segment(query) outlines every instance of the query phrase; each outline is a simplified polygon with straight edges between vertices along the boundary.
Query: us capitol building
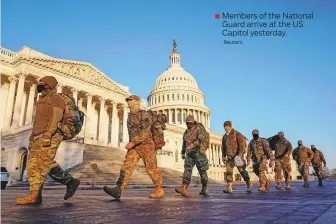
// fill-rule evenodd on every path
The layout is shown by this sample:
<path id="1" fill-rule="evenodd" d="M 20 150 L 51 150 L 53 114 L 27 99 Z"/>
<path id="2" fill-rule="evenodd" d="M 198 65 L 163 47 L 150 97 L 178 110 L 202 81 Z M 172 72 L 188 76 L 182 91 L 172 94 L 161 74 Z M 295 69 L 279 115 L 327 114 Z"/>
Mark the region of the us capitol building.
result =
<path id="1" fill-rule="evenodd" d="M 38 79 L 46 75 L 53 75 L 58 81 L 57 91 L 72 94 L 79 107 L 86 115 L 83 129 L 74 140 L 62 142 L 55 158 L 65 169 L 73 167 L 83 161 L 84 144 L 123 148 L 127 144 L 128 136 L 126 124 L 128 113 L 128 109 L 124 99 L 131 95 L 128 87 L 114 81 L 91 64 L 84 62 L 60 59 L 49 56 L 28 47 L 24 47 L 16 53 L 4 48 L 0 48 L 1 74 L 1 111 L 0 118 L 1 140 L 1 166 L 6 167 L 10 175 L 8 185 L 26 180 L 27 153 L 28 141 L 32 128 L 32 124 L 35 118 L 35 106 L 39 95 L 36 90 Z M 210 145 L 207 151 L 210 167 L 208 171 L 208 177 L 224 184 L 225 179 L 225 168 L 221 156 L 221 135 L 212 132 L 210 128 L 210 119 L 211 111 L 204 103 L 205 98 L 196 81 L 191 74 L 185 71 L 181 65 L 181 59 L 174 40 L 172 52 L 169 57 L 171 65 L 157 79 L 147 99 L 142 99 L 141 106 L 145 109 L 150 109 L 158 113 L 164 113 L 168 118 L 168 124 L 165 132 L 166 144 L 157 154 L 159 167 L 171 168 L 183 172 L 184 162 L 181 158 L 182 137 L 186 128 L 185 121 L 187 115 L 192 114 L 198 122 L 202 123 L 210 133 Z M 296 163 L 292 160 L 292 180 L 297 179 L 300 175 L 295 169 Z M 234 181 L 243 181 L 236 167 L 234 168 Z M 257 181 L 258 179 L 249 167 L 249 172 L 252 180 Z M 269 169 L 268 175 L 274 176 L 274 169 Z M 196 166 L 193 175 L 198 176 Z"/>

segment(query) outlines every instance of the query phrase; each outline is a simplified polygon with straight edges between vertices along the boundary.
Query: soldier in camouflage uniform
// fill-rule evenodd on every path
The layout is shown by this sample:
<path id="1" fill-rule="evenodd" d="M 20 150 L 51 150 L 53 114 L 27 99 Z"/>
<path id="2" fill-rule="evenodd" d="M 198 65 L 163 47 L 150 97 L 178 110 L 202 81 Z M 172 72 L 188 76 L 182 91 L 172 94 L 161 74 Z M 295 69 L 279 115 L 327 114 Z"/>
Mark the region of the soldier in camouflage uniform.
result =
<path id="1" fill-rule="evenodd" d="M 292 144 L 284 137 L 284 133 L 280 131 L 276 137 L 275 135 L 276 141 L 274 145 L 274 148 L 270 148 L 275 152 L 275 177 L 277 185 L 276 184 L 276 189 L 281 189 L 282 173 L 283 171 L 285 180 L 286 185 L 286 189 L 289 190 L 291 189 L 290 185 L 290 181 L 291 165 L 290 157 L 292 153 Z"/>
<path id="2" fill-rule="evenodd" d="M 202 149 L 201 144 L 205 140 L 207 133 L 203 126 L 196 122 L 192 115 L 188 115 L 186 119 L 187 130 L 184 133 L 183 137 L 182 152 L 181 150 L 182 159 L 185 159 L 184 166 L 184 172 L 182 180 L 182 186 L 175 189 L 176 192 L 186 196 L 187 192 L 187 188 L 191 181 L 192 172 L 195 164 L 197 168 L 201 178 L 202 188 L 201 192 L 198 194 L 208 196 L 208 190 L 207 186 L 208 180 L 207 171 L 209 168 L 208 159 L 205 153 L 206 149 Z"/>
<path id="3" fill-rule="evenodd" d="M 60 95 L 56 93 L 57 80 L 51 76 L 46 76 L 41 78 L 37 86 L 37 90 L 41 95 L 37 103 L 36 110 L 36 117 L 33 126 L 32 133 L 29 140 L 28 153 L 27 175 L 30 188 L 30 194 L 25 197 L 16 199 L 16 204 L 26 205 L 27 204 L 42 204 L 42 189 L 46 174 L 47 174 L 54 180 L 59 183 L 66 185 L 67 190 L 63 200 L 66 200 L 74 195 L 76 190 L 80 183 L 80 181 L 72 177 L 68 172 L 64 171 L 54 159 L 57 149 L 65 136 L 59 131 L 58 126 L 59 122 L 63 119 L 63 114 L 65 106 L 64 100 Z"/>
<path id="4" fill-rule="evenodd" d="M 311 145 L 311 150 L 313 151 L 314 155 L 312 161 L 311 159 L 311 163 L 318 178 L 318 187 L 323 187 L 322 178 L 323 180 L 322 171 L 323 173 L 322 161 L 324 165 L 324 169 L 326 166 L 326 161 L 324 156 L 322 152 L 321 151 L 316 149 L 315 145 Z"/>
<path id="5" fill-rule="evenodd" d="M 257 130 L 253 130 L 252 132 L 253 138 L 250 142 L 248 146 L 246 160 L 247 158 L 247 164 L 250 164 L 252 158 L 253 164 L 253 170 L 255 174 L 259 177 L 259 180 L 260 186 L 258 190 L 262 192 L 269 190 L 271 182 L 267 178 L 265 172 L 267 169 L 267 160 L 270 160 L 269 164 L 269 168 L 273 166 L 274 158 L 273 154 L 270 149 L 269 144 L 267 140 L 259 137 L 259 131 Z"/>
<path id="6" fill-rule="evenodd" d="M 157 162 L 155 146 L 151 130 L 151 126 L 153 122 L 152 115 L 148 112 L 140 109 L 140 97 L 131 94 L 126 100 L 130 109 L 127 123 L 129 135 L 129 143 L 125 146 L 128 150 L 125 160 L 120 170 L 120 176 L 117 182 L 117 187 L 112 188 L 104 186 L 103 190 L 109 195 L 117 199 L 121 198 L 121 192 L 125 189 L 130 178 L 140 159 L 140 157 L 143 161 L 147 171 L 155 186 L 155 191 L 148 197 L 158 199 L 164 197 L 164 192 L 162 186 L 162 178 L 159 167 L 157 166 Z"/>
<path id="7" fill-rule="evenodd" d="M 232 193 L 233 170 L 236 165 L 234 160 L 236 156 L 239 156 L 242 161 L 244 162 L 244 166 L 237 166 L 237 168 L 247 185 L 247 192 L 252 192 L 252 184 L 248 173 L 246 170 L 246 163 L 243 157 L 247 146 L 245 137 L 241 133 L 236 130 L 232 129 L 232 125 L 231 121 L 225 121 L 224 124 L 225 134 L 222 139 L 222 158 L 224 163 L 226 163 L 226 180 L 228 185 L 226 190 L 222 191 L 225 193 Z"/>
<path id="8" fill-rule="evenodd" d="M 298 147 L 294 149 L 292 155 L 293 159 L 297 162 L 299 170 L 300 173 L 304 180 L 304 184 L 303 187 L 309 187 L 309 179 L 308 181 L 309 169 L 310 161 L 311 161 L 314 155 L 314 154 L 309 148 L 304 146 L 301 140 L 299 140 L 298 143 Z"/>

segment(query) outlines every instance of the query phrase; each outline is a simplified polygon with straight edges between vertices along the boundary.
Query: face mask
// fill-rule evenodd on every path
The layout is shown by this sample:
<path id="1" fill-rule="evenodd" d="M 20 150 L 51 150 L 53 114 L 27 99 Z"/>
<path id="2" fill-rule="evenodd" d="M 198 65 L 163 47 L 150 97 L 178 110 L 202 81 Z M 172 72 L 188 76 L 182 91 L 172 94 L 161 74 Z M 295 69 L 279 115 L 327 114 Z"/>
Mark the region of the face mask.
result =
<path id="1" fill-rule="evenodd" d="M 281 140 L 285 137 L 283 135 L 279 135 L 279 139 Z"/>
<path id="2" fill-rule="evenodd" d="M 298 144 L 299 147 L 303 145 L 302 144 Z"/>
<path id="3" fill-rule="evenodd" d="M 44 91 L 45 89 L 45 85 L 41 84 L 37 85 L 37 92 L 40 93 Z"/>
<path id="4" fill-rule="evenodd" d="M 226 134 L 229 134 L 231 132 L 232 128 L 232 127 L 227 126 L 225 127 L 224 127 Z"/>
<path id="5" fill-rule="evenodd" d="M 312 148 L 312 151 L 315 152 L 316 150 L 316 148 Z"/>
<path id="6" fill-rule="evenodd" d="M 253 137 L 256 141 L 259 137 L 259 135 L 257 134 L 253 134 Z"/>

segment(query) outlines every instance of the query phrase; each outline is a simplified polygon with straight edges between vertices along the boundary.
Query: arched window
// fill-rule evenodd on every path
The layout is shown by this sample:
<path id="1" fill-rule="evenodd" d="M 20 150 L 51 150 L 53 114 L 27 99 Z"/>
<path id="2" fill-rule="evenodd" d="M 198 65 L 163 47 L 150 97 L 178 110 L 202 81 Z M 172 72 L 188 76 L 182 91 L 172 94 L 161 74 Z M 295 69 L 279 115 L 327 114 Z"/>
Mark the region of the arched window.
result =
<path id="1" fill-rule="evenodd" d="M 167 94 L 167 101 L 169 101 L 169 94 Z"/>
<path id="2" fill-rule="evenodd" d="M 179 154 L 177 150 L 175 152 L 175 162 L 177 163 L 178 162 Z"/>
<path id="3" fill-rule="evenodd" d="M 174 101 L 174 94 L 172 94 L 172 101 Z"/>
<path id="4" fill-rule="evenodd" d="M 162 102 L 166 101 L 165 100 L 165 96 L 163 94 L 162 98 Z"/>

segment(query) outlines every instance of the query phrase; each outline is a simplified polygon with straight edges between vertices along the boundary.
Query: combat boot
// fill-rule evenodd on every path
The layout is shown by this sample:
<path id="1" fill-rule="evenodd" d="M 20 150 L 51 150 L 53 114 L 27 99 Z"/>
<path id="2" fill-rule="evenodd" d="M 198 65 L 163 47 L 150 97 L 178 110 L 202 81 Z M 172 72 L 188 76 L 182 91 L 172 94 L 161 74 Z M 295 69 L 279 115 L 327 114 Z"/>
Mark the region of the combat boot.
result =
<path id="1" fill-rule="evenodd" d="M 80 180 L 74 178 L 70 178 L 72 179 L 67 183 L 66 187 L 67 185 L 66 193 L 64 197 L 64 200 L 66 200 L 72 197 L 75 193 L 77 189 L 80 184 Z"/>
<path id="2" fill-rule="evenodd" d="M 265 186 L 267 191 L 270 189 L 271 185 L 271 181 L 270 180 L 266 180 L 266 186 Z"/>
<path id="3" fill-rule="evenodd" d="M 287 182 L 286 185 L 285 189 L 287 190 L 291 190 L 291 187 L 289 182 Z"/>
<path id="4" fill-rule="evenodd" d="M 248 193 L 252 192 L 252 182 L 250 181 L 248 181 L 246 182 L 247 186 L 247 192 L 250 192 Z"/>
<path id="5" fill-rule="evenodd" d="M 262 192 L 266 192 L 266 189 L 264 185 L 262 183 L 258 189 L 258 191 Z"/>
<path id="6" fill-rule="evenodd" d="M 120 185 L 115 186 L 117 187 L 112 188 L 105 186 L 103 188 L 104 192 L 114 198 L 119 199 L 121 196 L 121 190 Z"/>
<path id="7" fill-rule="evenodd" d="M 183 183 L 181 187 L 179 187 L 175 188 L 175 190 L 176 192 L 181 194 L 185 196 L 187 193 L 188 184 Z"/>
<path id="8" fill-rule="evenodd" d="M 228 183 L 227 185 L 227 189 L 222 191 L 224 192 L 222 193 L 232 193 L 233 189 L 232 188 L 232 183 Z"/>
<path id="9" fill-rule="evenodd" d="M 162 187 L 163 186 L 157 186 L 156 185 L 155 190 L 151 195 L 150 193 L 149 198 L 155 199 L 159 199 L 164 197 L 164 191 Z"/>
<path id="10" fill-rule="evenodd" d="M 281 182 L 277 182 L 276 189 L 278 190 L 282 189 Z"/>
<path id="11" fill-rule="evenodd" d="M 205 183 L 203 184 L 202 185 L 202 189 L 200 193 L 198 194 L 201 195 L 208 196 L 209 195 L 208 192 L 208 188 L 206 183 Z"/>
<path id="12" fill-rule="evenodd" d="M 42 203 L 42 199 L 41 192 L 40 190 L 32 190 L 29 195 L 25 197 L 21 198 L 17 198 L 16 200 L 16 204 L 21 205 L 38 205 Z"/>
<path id="13" fill-rule="evenodd" d="M 305 182 L 303 186 L 303 187 L 308 188 L 309 188 L 309 183 L 307 182 Z"/>
<path id="14" fill-rule="evenodd" d="M 318 186 L 319 187 L 323 187 L 323 185 L 322 181 L 319 181 Z"/>

